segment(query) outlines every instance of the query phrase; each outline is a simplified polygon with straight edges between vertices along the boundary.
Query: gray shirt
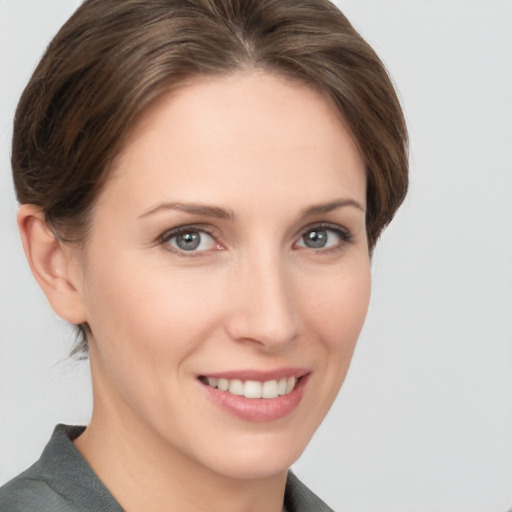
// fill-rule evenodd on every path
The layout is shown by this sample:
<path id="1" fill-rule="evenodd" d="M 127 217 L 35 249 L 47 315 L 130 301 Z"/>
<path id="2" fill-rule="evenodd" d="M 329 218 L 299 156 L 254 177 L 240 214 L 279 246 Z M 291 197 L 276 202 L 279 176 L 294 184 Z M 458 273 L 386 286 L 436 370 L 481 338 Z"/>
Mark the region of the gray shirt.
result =
<path id="1" fill-rule="evenodd" d="M 72 441 L 84 431 L 85 427 L 58 425 L 55 430 L 40 459 L 27 470 L 0 488 L 0 512 L 124 512 L 121 507 L 76 448 Z M 285 494 L 285 505 L 288 512 L 333 512 L 326 504 L 297 479 L 293 473 L 289 471 Z"/>

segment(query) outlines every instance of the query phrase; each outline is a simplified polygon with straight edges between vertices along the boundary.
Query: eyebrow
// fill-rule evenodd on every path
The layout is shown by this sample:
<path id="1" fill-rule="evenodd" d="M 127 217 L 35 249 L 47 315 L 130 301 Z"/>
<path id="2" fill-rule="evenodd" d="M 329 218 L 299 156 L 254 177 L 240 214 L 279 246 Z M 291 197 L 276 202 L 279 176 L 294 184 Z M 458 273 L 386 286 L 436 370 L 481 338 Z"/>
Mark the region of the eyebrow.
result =
<path id="1" fill-rule="evenodd" d="M 233 211 L 218 207 L 192 203 L 168 202 L 162 202 L 151 208 L 147 211 L 141 214 L 138 218 L 143 218 L 161 211 L 172 210 L 182 211 L 186 213 L 215 218 L 232 220 L 235 216 Z M 325 203 L 311 206 L 303 210 L 300 216 L 305 218 L 320 214 L 324 214 L 343 207 L 351 206 L 365 212 L 365 208 L 359 203 L 352 199 L 340 199 Z"/>
<path id="2" fill-rule="evenodd" d="M 231 219 L 235 216 L 233 212 L 219 207 L 205 205 L 192 203 L 182 203 L 164 202 L 158 204 L 139 216 L 139 218 L 144 218 L 160 211 L 173 210 L 181 211 L 202 216 L 224 219 Z"/>
<path id="3" fill-rule="evenodd" d="M 365 212 L 365 208 L 359 203 L 352 199 L 340 199 L 325 203 L 311 206 L 303 210 L 301 215 L 303 218 L 312 216 L 320 214 L 324 214 L 330 212 L 339 208 L 350 206 Z"/>

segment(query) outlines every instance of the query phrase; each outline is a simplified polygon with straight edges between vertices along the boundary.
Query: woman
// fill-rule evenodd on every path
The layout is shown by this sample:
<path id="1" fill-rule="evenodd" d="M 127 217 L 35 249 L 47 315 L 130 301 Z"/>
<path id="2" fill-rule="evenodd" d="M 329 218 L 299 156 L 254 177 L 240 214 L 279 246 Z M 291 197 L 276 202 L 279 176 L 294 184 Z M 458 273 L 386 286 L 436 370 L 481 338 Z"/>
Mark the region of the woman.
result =
<path id="1" fill-rule="evenodd" d="M 52 42 L 24 92 L 16 114 L 12 162 L 20 208 L 18 219 L 24 248 L 33 273 L 56 314 L 78 327 L 81 338 L 75 352 L 89 353 L 95 406 L 88 428 L 59 426 L 38 463 L 0 490 L 0 510 L 236 510 L 301 511 L 330 509 L 287 470 L 303 451 L 334 400 L 346 374 L 367 309 L 370 290 L 370 256 L 377 239 L 402 201 L 407 187 L 407 137 L 403 117 L 393 88 L 380 60 L 333 5 L 323 0 L 270 0 L 122 1 L 90 0 L 83 3 Z"/>

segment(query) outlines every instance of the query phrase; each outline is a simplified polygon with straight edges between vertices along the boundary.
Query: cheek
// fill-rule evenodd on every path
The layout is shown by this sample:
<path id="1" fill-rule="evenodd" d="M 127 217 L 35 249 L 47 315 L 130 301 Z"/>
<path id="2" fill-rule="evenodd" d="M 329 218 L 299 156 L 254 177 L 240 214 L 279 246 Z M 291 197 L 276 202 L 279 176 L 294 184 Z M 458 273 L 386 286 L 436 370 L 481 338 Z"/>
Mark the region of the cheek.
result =
<path id="1" fill-rule="evenodd" d="M 311 431 L 315 430 L 326 415 L 339 392 L 347 374 L 356 344 L 366 316 L 370 297 L 371 281 L 369 264 L 363 263 L 351 266 L 350 272 L 345 268 L 337 272 L 332 272 L 330 277 L 325 279 L 314 287 L 315 293 L 302 293 L 302 311 L 304 311 L 305 327 L 309 335 L 307 339 L 315 359 L 315 371 L 313 375 L 315 385 L 308 417 L 304 421 L 311 424 Z"/>
<path id="2" fill-rule="evenodd" d="M 103 389 L 123 397 L 123 401 L 146 418 L 153 418 L 153 423 L 171 422 L 171 401 L 175 399 L 169 390 L 179 388 L 190 371 L 189 358 L 201 345 L 213 329 L 216 320 L 214 311 L 208 305 L 208 298 L 212 291 L 209 283 L 201 288 L 196 281 L 183 273 L 144 268 L 133 261 L 119 258 L 115 269 L 91 268 L 88 277 L 90 286 L 87 298 L 89 313 L 89 323 L 94 337 L 95 355 L 95 378 L 98 389 Z M 157 403 L 161 405 L 157 413 L 154 407 Z"/>
<path id="3" fill-rule="evenodd" d="M 211 298 L 215 288 L 214 281 L 198 272 L 181 272 L 144 267 L 141 261 L 117 258 L 115 268 L 108 268 L 102 265 L 91 265 L 88 277 L 88 292 L 86 298 L 89 324 L 97 342 L 110 345 L 116 350 L 126 349 L 128 344 L 136 357 L 151 358 L 156 360 L 169 353 L 169 347 L 173 346 L 173 356 L 180 357 L 180 350 L 186 355 L 211 327 L 216 312 L 211 303 Z"/>
<path id="4" fill-rule="evenodd" d="M 307 318 L 310 325 L 310 329 L 318 334 L 325 350 L 332 354 L 340 356 L 343 360 L 348 356 L 348 364 L 366 317 L 369 303 L 371 286 L 371 278 L 369 265 L 362 264 L 348 272 L 344 272 L 337 276 L 333 274 L 330 279 L 324 281 L 323 286 L 317 286 L 315 293 L 302 294 L 307 305 L 303 306 L 303 310 L 308 312 Z"/>

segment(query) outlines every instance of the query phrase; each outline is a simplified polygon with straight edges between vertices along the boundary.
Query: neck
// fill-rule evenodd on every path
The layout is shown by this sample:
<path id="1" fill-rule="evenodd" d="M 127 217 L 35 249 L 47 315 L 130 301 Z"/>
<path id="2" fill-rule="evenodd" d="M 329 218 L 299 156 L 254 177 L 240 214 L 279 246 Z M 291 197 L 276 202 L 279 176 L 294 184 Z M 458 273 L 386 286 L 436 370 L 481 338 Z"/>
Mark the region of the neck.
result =
<path id="1" fill-rule="evenodd" d="M 213 503 L 222 503 L 222 512 L 251 512 L 260 511 L 281 512 L 283 507 L 284 490 L 286 482 L 286 471 L 272 476 L 238 479 L 219 474 L 205 467 L 189 456 L 166 443 L 156 432 L 150 431 L 126 410 L 120 411 L 118 415 L 112 413 L 112 403 L 107 406 L 99 401 L 99 396 L 95 396 L 95 406 L 90 424 L 84 433 L 75 441 L 75 445 L 126 512 L 136 512 L 142 510 L 161 512 L 172 510 L 203 512 L 210 511 Z"/>

